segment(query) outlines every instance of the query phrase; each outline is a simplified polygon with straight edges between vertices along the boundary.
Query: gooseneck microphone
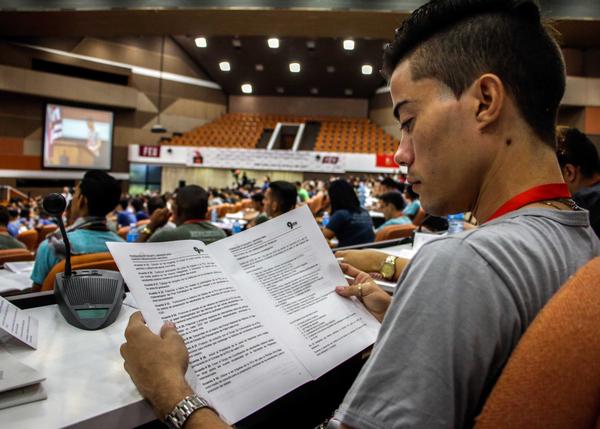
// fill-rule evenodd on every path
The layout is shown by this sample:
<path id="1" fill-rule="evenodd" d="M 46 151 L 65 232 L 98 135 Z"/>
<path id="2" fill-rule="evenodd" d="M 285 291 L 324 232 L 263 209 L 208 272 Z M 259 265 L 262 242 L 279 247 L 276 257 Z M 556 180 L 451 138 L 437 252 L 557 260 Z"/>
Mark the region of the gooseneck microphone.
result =
<path id="1" fill-rule="evenodd" d="M 66 200 L 63 195 L 56 193 L 48 194 L 43 200 L 42 205 L 45 211 L 54 217 L 60 229 L 65 246 L 66 253 L 64 277 L 70 277 L 72 273 L 71 268 L 71 248 L 62 218 L 62 215 L 66 208 L 67 204 Z"/>
<path id="2" fill-rule="evenodd" d="M 55 278 L 54 293 L 57 305 L 61 313 L 67 322 L 76 327 L 87 330 L 94 330 L 101 329 L 113 323 L 116 319 L 120 311 L 124 296 L 124 281 L 119 272 L 99 269 L 71 269 L 71 246 L 61 217 L 66 207 L 66 199 L 60 194 L 54 193 L 45 197 L 42 204 L 44 210 L 54 217 L 60 229 L 66 252 L 64 273 L 57 273 Z M 87 236 L 88 240 L 101 239 L 101 237 Z"/>

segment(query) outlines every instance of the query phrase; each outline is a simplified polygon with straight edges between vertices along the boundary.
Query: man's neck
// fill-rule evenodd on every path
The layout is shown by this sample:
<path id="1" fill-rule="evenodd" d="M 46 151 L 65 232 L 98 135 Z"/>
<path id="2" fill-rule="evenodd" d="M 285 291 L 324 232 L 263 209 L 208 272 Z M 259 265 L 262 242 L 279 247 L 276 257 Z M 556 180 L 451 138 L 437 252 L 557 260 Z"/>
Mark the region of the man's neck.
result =
<path id="1" fill-rule="evenodd" d="M 581 189 L 591 187 L 599 183 L 600 183 L 600 173 L 595 173 L 594 175 L 588 178 L 588 177 L 583 178 L 580 183 L 580 187 L 577 189 L 578 191 Z"/>
<path id="2" fill-rule="evenodd" d="M 524 140 L 520 141 L 513 141 L 510 146 L 505 147 L 497 156 L 483 181 L 476 200 L 473 206 L 472 211 L 479 223 L 485 222 L 505 203 L 517 195 L 539 185 L 554 183 L 565 183 L 554 152 L 550 146 L 544 146 L 541 142 L 531 143 Z"/>

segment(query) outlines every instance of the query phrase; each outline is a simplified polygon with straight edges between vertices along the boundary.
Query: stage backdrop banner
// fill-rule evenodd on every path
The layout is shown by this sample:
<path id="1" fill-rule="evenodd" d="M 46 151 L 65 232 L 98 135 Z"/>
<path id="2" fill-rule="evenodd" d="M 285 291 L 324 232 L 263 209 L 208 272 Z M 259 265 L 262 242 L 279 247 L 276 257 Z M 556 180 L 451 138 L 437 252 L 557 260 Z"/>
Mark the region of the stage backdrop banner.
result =
<path id="1" fill-rule="evenodd" d="M 233 168 L 259 170 L 309 171 L 314 172 L 339 173 L 345 172 L 345 154 L 336 153 L 305 151 L 285 151 L 258 149 L 246 149 L 203 147 L 189 147 L 186 166 L 195 167 L 220 168 Z"/>

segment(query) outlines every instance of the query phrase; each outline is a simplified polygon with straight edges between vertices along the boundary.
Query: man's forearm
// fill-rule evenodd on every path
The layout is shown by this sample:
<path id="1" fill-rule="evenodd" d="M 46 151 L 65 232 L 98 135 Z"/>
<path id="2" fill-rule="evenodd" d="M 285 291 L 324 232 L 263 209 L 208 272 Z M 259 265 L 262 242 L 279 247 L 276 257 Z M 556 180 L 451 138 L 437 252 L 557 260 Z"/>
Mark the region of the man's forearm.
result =
<path id="1" fill-rule="evenodd" d="M 184 426 L 184 429 L 224 429 L 231 428 L 231 426 L 227 425 L 222 419 L 211 410 L 207 408 L 203 408 L 196 411 L 189 417 Z"/>

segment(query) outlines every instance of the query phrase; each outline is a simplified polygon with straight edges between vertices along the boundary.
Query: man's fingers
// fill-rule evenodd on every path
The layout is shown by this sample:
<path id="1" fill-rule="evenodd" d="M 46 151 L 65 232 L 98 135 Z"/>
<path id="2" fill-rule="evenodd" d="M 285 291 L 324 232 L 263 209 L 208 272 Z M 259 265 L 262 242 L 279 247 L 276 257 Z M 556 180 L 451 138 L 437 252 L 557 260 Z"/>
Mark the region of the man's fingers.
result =
<path id="1" fill-rule="evenodd" d="M 339 286 L 335 289 L 338 294 L 345 297 L 350 297 L 354 296 L 360 298 L 364 297 L 368 294 L 370 285 L 367 283 L 359 283 L 343 287 L 345 286 Z"/>
<path id="2" fill-rule="evenodd" d="M 357 277 L 363 271 L 361 271 L 349 264 L 343 262 L 339 264 L 344 274 L 348 275 L 352 277 Z"/>
<path id="3" fill-rule="evenodd" d="M 174 323 L 170 321 L 166 321 L 161 328 L 160 333 L 160 337 L 164 339 L 166 339 L 174 335 L 180 336 L 177 332 L 176 327 Z"/>

